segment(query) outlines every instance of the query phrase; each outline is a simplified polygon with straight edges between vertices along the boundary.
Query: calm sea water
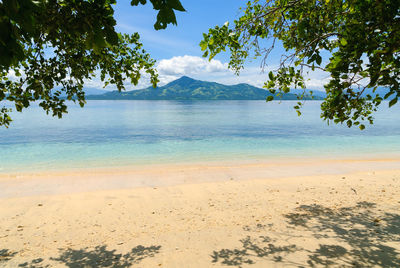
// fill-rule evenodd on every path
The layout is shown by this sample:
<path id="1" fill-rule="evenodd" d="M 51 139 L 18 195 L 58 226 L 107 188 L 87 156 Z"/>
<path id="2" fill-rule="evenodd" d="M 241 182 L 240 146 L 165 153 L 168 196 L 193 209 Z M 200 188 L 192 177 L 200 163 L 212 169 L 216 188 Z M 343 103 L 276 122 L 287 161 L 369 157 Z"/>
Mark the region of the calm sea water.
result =
<path id="1" fill-rule="evenodd" d="M 328 125 L 320 119 L 320 101 L 307 102 L 303 110 L 303 115 L 299 118 L 292 108 L 295 103 L 290 101 L 267 103 L 260 101 L 201 101 L 191 102 L 161 101 L 89 101 L 84 110 L 73 104 L 62 120 L 48 116 L 36 104 L 22 113 L 13 113 L 14 121 L 9 129 L 0 128 L 0 172 L 31 171 L 66 168 L 102 167 L 151 163 L 161 163 L 191 161 L 257 159 L 263 158 L 270 159 L 290 157 L 321 158 L 340 157 L 375 157 L 400 154 L 400 107 L 387 108 L 387 102 L 375 116 L 376 120 L 375 124 L 362 131 L 357 128 L 349 128 L 339 125 Z"/>

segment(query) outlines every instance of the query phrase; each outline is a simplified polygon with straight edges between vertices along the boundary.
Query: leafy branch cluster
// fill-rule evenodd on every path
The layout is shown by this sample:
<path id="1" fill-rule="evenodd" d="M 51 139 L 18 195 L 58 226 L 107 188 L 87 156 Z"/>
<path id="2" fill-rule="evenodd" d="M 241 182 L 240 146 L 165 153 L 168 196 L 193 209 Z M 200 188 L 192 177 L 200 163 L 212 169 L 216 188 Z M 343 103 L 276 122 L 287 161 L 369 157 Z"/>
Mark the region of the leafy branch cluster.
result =
<path id="1" fill-rule="evenodd" d="M 217 26 L 204 35 L 200 44 L 205 56 L 211 59 L 228 48 L 230 55 L 229 67 L 238 74 L 243 67 L 245 60 L 250 57 L 261 57 L 263 68 L 277 41 L 281 42 L 286 52 L 281 58 L 278 69 L 270 72 L 264 87 L 274 93 L 287 93 L 293 88 L 306 88 L 305 77 L 308 72 L 320 69 L 330 74 L 330 81 L 324 85 L 327 95 L 321 106 L 322 112 L 321 117 L 328 122 L 345 123 L 350 127 L 354 124 L 364 129 L 363 120 L 373 124 L 372 114 L 384 99 L 389 99 L 389 106 L 395 105 L 400 95 L 400 0 L 276 0 L 254 0 L 248 2 L 242 14 L 234 23 L 234 28 L 225 23 L 222 27 Z M 371 89 L 374 93 L 378 87 L 388 88 L 388 93 L 383 96 L 377 94 L 367 94 L 366 89 Z M 301 105 L 300 101 L 295 107 L 298 111 Z M 329 55 L 328 58 L 323 59 L 323 55 Z"/>
<path id="2" fill-rule="evenodd" d="M 158 81 L 158 76 L 154 67 L 155 62 L 143 48 L 138 32 L 131 35 L 116 33 L 115 28 L 114 10 L 115 0 L 2 0 L 0 6 L 0 101 L 6 100 L 14 103 L 17 111 L 21 111 L 35 101 L 39 101 L 39 105 L 47 112 L 59 117 L 67 111 L 66 100 L 77 102 L 83 107 L 85 103 L 84 82 L 93 78 L 99 73 L 104 86 L 112 84 L 120 90 L 124 90 L 124 82 L 128 81 L 136 85 L 144 72 L 150 76 L 151 83 L 155 86 Z M 158 13 L 154 28 L 158 30 L 166 28 L 168 24 L 176 24 L 175 10 L 185 11 L 178 0 L 149 0 Z M 11 123 L 10 109 L 3 107 L 0 111 L 0 126 L 7 126 Z M 133 0 L 130 5 L 146 4 L 146 0 Z"/>

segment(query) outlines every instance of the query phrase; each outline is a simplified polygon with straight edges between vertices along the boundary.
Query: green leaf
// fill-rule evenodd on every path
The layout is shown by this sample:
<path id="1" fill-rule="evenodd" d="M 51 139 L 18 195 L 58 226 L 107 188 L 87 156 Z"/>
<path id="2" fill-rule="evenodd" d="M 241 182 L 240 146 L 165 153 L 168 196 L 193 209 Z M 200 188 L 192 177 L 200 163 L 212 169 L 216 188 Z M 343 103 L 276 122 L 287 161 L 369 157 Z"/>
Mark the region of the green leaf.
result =
<path id="1" fill-rule="evenodd" d="M 391 107 L 397 103 L 398 99 L 397 97 L 389 101 L 389 107 Z"/>
<path id="2" fill-rule="evenodd" d="M 322 61 L 322 57 L 318 54 L 316 57 L 316 63 L 319 65 L 321 65 Z"/>
<path id="3" fill-rule="evenodd" d="M 186 11 L 182 5 L 179 0 L 168 0 L 167 4 L 174 9 L 180 11 Z"/>
<path id="4" fill-rule="evenodd" d="M 199 43 L 199 44 L 202 51 L 206 50 L 208 46 L 208 43 L 203 40 Z"/>
<path id="5" fill-rule="evenodd" d="M 384 99 L 390 98 L 389 97 L 393 94 L 395 93 L 393 91 L 389 91 L 389 92 L 385 94 Z"/>
<path id="6" fill-rule="evenodd" d="M 274 100 L 274 96 L 270 96 L 272 95 L 268 96 L 267 95 L 266 101 L 268 102 Z"/>
<path id="7" fill-rule="evenodd" d="M 131 3 L 132 6 L 137 6 L 139 3 L 143 5 L 146 4 L 146 0 L 132 0 Z"/>
<path id="8" fill-rule="evenodd" d="M 119 39 L 118 36 L 118 35 L 112 27 L 108 27 L 104 29 L 104 32 L 106 39 L 107 42 L 112 45 L 116 45 L 117 44 Z"/>
<path id="9" fill-rule="evenodd" d="M 165 7 L 160 10 L 157 16 L 157 20 L 155 24 L 154 23 L 154 28 L 157 30 L 164 29 L 168 26 L 167 25 L 171 23 L 175 25 L 177 24 L 175 14 L 172 8 L 169 8 Z"/>
<path id="10" fill-rule="evenodd" d="M 268 75 L 270 80 L 274 81 L 272 80 L 274 80 L 274 75 L 272 71 L 270 71 Z"/>

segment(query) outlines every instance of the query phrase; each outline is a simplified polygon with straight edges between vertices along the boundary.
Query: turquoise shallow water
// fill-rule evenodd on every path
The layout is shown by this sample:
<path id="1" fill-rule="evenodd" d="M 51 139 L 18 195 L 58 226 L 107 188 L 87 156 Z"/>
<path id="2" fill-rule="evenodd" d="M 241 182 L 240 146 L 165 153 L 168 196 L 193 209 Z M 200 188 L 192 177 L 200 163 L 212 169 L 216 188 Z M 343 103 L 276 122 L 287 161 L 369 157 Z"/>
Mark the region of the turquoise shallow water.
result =
<path id="1" fill-rule="evenodd" d="M 387 103 L 382 104 L 382 109 L 375 115 L 376 123 L 362 132 L 357 128 L 349 128 L 339 125 L 328 125 L 320 119 L 320 102 L 315 101 L 306 103 L 300 118 L 291 107 L 295 104 L 290 101 L 267 103 L 263 101 L 205 101 L 187 102 L 165 101 L 89 101 L 84 109 L 70 105 L 69 112 L 62 120 L 47 115 L 36 105 L 20 113 L 13 113 L 14 121 L 9 129 L 0 128 L 0 172 L 33 171 L 55 169 L 120 166 L 140 164 L 194 161 L 256 159 L 295 158 L 376 157 L 400 154 L 400 107 L 387 108 Z"/>

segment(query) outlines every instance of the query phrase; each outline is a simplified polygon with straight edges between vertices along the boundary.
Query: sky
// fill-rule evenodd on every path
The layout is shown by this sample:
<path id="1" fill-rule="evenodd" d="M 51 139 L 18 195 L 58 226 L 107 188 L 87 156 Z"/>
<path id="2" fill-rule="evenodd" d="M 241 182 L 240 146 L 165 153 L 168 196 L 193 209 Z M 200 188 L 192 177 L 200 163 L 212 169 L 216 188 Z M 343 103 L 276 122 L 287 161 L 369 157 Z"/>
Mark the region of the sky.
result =
<path id="1" fill-rule="evenodd" d="M 176 11 L 178 26 L 170 25 L 164 30 L 155 31 L 153 27 L 156 19 L 157 12 L 153 10 L 151 4 L 141 5 L 133 8 L 128 0 L 117 1 L 115 8 L 115 16 L 117 23 L 116 31 L 124 33 L 139 33 L 145 50 L 150 53 L 151 57 L 157 61 L 156 66 L 159 76 L 161 86 L 184 75 L 200 80 L 217 82 L 225 84 L 247 83 L 261 88 L 266 80 L 268 71 L 275 68 L 279 62 L 280 57 L 284 51 L 280 45 L 271 53 L 264 73 L 261 68 L 261 59 L 246 62 L 244 70 L 238 76 L 228 69 L 229 53 L 218 54 L 212 61 L 202 57 L 202 52 L 199 46 L 203 33 L 217 25 L 222 25 L 228 21 L 232 23 L 241 15 L 240 7 L 244 7 L 247 1 L 241 0 L 180 0 L 187 12 Z M 324 74 L 313 73 L 309 78 L 308 87 L 312 89 L 321 89 L 327 78 Z M 137 86 L 127 85 L 127 90 L 143 88 L 150 86 L 148 79 L 142 79 Z M 101 88 L 101 83 L 97 79 L 88 82 L 85 86 Z M 111 91 L 113 88 L 107 87 Z"/>

